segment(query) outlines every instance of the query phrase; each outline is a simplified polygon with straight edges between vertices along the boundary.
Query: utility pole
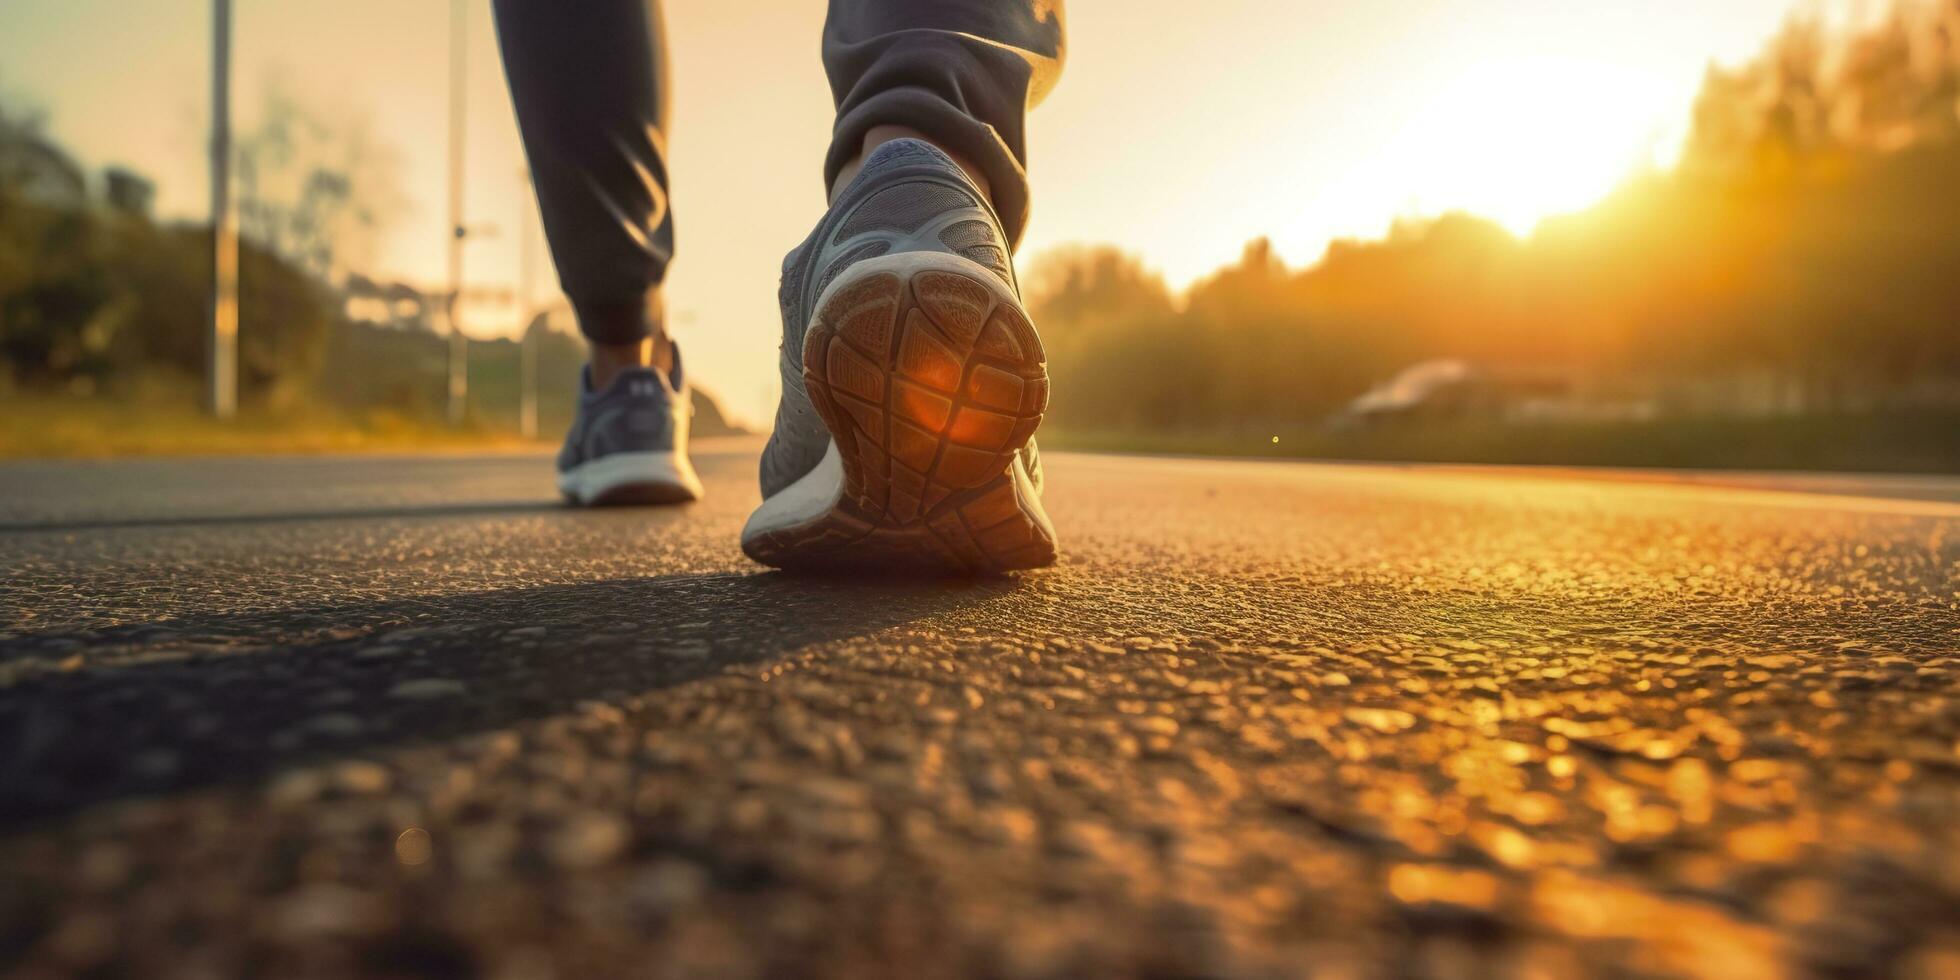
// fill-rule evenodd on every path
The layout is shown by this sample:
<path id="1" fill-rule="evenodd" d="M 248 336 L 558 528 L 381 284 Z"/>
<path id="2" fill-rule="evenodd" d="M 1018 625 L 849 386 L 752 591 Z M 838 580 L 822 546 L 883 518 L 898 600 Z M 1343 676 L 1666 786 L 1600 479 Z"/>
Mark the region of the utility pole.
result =
<path id="1" fill-rule="evenodd" d="M 522 212 L 519 228 L 520 246 L 520 281 L 517 307 L 520 323 L 520 435 L 527 440 L 537 438 L 537 352 L 530 327 L 534 324 L 535 267 L 536 263 L 534 212 L 533 198 L 529 195 L 518 195 Z M 529 170 L 520 170 L 520 177 L 529 184 Z"/>
<path id="2" fill-rule="evenodd" d="M 212 292 L 207 339 L 206 408 L 215 417 L 226 420 L 234 416 L 237 402 L 238 246 L 235 211 L 230 184 L 231 141 L 230 122 L 231 36 L 231 0 L 213 0 L 212 127 L 210 154 L 213 261 Z"/>
<path id="3" fill-rule="evenodd" d="M 466 112 L 466 26 L 467 0 L 452 0 L 450 50 L 449 191 L 448 288 L 444 306 L 450 339 L 448 385 L 448 420 L 453 427 L 465 422 L 468 395 L 467 341 L 460 328 L 458 309 L 462 287 L 463 247 L 467 233 L 463 217 L 464 151 Z"/>

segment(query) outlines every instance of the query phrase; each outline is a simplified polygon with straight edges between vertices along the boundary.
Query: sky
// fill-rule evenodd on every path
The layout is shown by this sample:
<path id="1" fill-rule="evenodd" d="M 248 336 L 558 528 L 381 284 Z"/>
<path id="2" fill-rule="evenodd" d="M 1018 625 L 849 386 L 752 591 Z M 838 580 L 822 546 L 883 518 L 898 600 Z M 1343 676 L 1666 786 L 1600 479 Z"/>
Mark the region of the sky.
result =
<path id="1" fill-rule="evenodd" d="M 1310 264 L 1335 237 L 1379 237 L 1395 219 L 1471 210 L 1524 234 L 1542 217 L 1585 207 L 1632 171 L 1671 163 L 1706 67 L 1744 61 L 1792 14 L 1824 0 L 1210 0 L 1069 0 L 1069 59 L 1059 86 L 1029 120 L 1034 212 L 1020 261 L 1067 243 L 1116 243 L 1181 287 L 1235 258 L 1248 240 L 1265 235 L 1292 265 Z M 741 418 L 760 423 L 773 411 L 779 322 L 773 292 L 782 254 L 806 234 L 824 207 L 820 171 L 832 110 L 817 53 L 823 6 L 818 0 L 668 0 L 674 105 L 670 168 L 678 247 L 667 288 L 671 323 L 695 376 Z M 445 270 L 448 3 L 433 0 L 236 0 L 234 127 L 250 131 L 273 89 L 368 137 L 394 181 L 393 203 L 358 272 L 440 288 Z M 155 179 L 163 217 L 206 215 L 210 10 L 205 0 L 5 0 L 0 3 L 0 98 L 45 112 L 52 135 L 91 168 L 125 164 Z M 466 247 L 465 280 L 471 287 L 516 288 L 526 239 L 539 240 L 535 212 L 486 3 L 469 6 L 466 220 L 483 232 Z M 516 318 L 487 312 L 465 330 L 488 336 L 511 330 Z M 549 301 L 554 279 L 546 266 L 535 298 Z"/>

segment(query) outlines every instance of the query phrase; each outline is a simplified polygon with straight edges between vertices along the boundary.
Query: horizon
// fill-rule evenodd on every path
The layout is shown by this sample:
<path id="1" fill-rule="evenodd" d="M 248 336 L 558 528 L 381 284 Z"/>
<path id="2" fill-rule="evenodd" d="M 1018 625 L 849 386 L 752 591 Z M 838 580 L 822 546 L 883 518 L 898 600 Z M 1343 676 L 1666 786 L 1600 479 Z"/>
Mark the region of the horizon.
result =
<path id="1" fill-rule="evenodd" d="M 1021 267 L 1060 247 L 1111 244 L 1137 257 L 1178 292 L 1235 260 L 1247 242 L 1263 237 L 1291 268 L 1314 265 L 1335 240 L 1380 240 L 1396 223 L 1462 212 L 1491 220 L 1522 239 L 1543 219 L 1585 209 L 1633 174 L 1672 166 L 1706 69 L 1750 58 L 1792 16 L 1841 17 L 1844 4 L 1775 0 L 1709 5 L 1521 2 L 1473 11 L 1470 3 L 1402 0 L 1365 9 L 1323 3 L 1291 11 L 1293 31 L 1263 29 L 1256 3 L 1229 4 L 1183 32 L 1126 32 L 1109 4 L 1072 4 L 1069 61 L 1060 87 L 1029 119 L 1035 217 L 1016 260 Z M 751 3 L 668 8 L 676 94 L 673 172 L 680 245 L 668 301 L 673 325 L 699 375 L 734 417 L 753 425 L 769 417 L 775 398 L 775 266 L 822 209 L 818 164 L 831 116 L 814 43 L 821 5 L 785 11 Z M 330 10 L 280 3 L 241 4 L 237 12 L 234 127 L 248 132 L 281 94 L 345 130 L 364 130 L 395 174 L 401 206 L 347 271 L 427 285 L 441 278 L 445 157 L 447 5 L 390 8 L 363 0 Z M 92 173 L 123 164 L 157 181 L 159 218 L 199 220 L 206 212 L 203 100 L 208 97 L 208 6 L 191 0 L 138 4 L 104 30 L 103 0 L 21 11 L 28 23 L 0 42 L 0 97 L 47 113 L 48 132 Z M 468 19 L 468 222 L 495 230 L 467 248 L 466 283 L 473 288 L 516 285 L 521 238 L 536 234 L 534 212 L 487 9 Z M 1167 104 L 1142 84 L 1173 52 L 1188 66 L 1230 55 L 1244 70 L 1193 80 L 1190 98 Z M 779 154 L 743 153 L 759 128 L 786 148 Z M 556 295 L 540 236 L 537 301 Z M 1165 137 L 1136 139 L 1138 121 L 1155 115 Z M 470 334 L 504 336 L 515 324 L 473 324 Z M 726 100 L 745 106 L 741 121 L 716 110 Z M 91 70 L 107 59 L 123 71 Z"/>

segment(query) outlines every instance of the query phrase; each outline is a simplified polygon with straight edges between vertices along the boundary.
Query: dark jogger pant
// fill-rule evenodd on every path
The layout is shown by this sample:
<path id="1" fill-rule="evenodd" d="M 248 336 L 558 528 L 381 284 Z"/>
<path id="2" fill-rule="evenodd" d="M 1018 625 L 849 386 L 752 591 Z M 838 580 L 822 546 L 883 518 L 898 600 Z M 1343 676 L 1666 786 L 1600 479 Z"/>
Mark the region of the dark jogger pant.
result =
<path id="1" fill-rule="evenodd" d="M 625 344 L 644 337 L 661 313 L 656 294 L 675 246 L 666 165 L 669 95 L 660 0 L 495 0 L 497 33 L 546 232 L 563 287 L 589 340 Z M 831 0 L 820 49 L 837 111 L 823 173 L 826 188 L 858 153 L 867 130 L 882 124 L 910 127 L 979 167 L 988 180 L 1007 234 L 1017 242 L 1028 215 L 1024 117 L 1059 75 L 1064 49 L 1062 0 Z"/>

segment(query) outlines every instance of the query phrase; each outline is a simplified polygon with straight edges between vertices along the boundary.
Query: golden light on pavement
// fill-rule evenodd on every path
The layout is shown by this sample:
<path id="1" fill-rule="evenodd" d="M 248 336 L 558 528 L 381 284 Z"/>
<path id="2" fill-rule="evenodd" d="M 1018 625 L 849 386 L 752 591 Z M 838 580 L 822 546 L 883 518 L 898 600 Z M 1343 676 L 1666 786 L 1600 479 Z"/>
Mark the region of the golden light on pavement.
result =
<path id="1" fill-rule="evenodd" d="M 396 858 L 403 866 L 415 867 L 425 864 L 432 855 L 432 840 L 428 832 L 418 827 L 411 827 L 399 833 L 394 846 Z"/>

